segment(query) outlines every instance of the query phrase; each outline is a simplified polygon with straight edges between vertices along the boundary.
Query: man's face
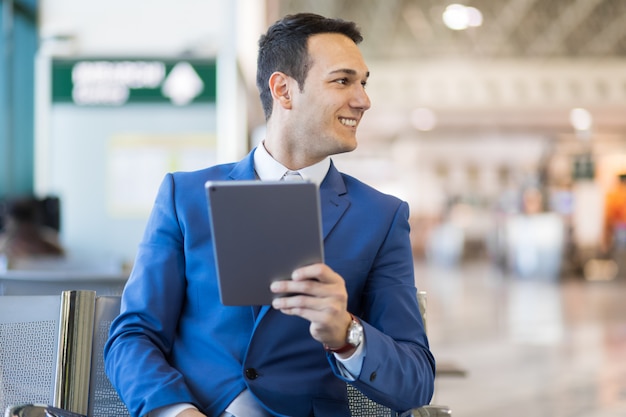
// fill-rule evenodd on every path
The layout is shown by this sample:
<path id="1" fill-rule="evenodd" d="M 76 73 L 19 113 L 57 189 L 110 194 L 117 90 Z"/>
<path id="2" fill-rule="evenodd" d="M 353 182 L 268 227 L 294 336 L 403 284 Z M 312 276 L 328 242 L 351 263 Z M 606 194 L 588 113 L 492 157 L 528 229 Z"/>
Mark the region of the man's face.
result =
<path id="1" fill-rule="evenodd" d="M 293 145 L 305 146 L 309 155 L 321 159 L 326 156 L 354 150 L 357 146 L 356 135 L 357 127 L 364 113 L 370 106 L 370 100 L 364 89 L 369 73 L 359 49 L 351 39 L 341 34 L 318 34 L 310 37 L 308 41 L 308 52 L 311 64 L 301 93 L 298 88 L 292 89 L 293 95 L 289 127 L 293 133 Z"/>

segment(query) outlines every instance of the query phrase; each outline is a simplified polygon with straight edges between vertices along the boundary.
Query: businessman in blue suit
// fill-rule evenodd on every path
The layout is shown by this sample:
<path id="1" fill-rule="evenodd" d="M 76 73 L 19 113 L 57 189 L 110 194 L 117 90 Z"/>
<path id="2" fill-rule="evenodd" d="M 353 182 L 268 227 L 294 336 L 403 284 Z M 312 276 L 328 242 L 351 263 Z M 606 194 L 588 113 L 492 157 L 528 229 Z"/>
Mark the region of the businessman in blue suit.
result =
<path id="1" fill-rule="evenodd" d="M 337 170 L 329 156 L 356 149 L 356 130 L 371 101 L 364 89 L 370 74 L 357 45 L 363 39 L 354 23 L 308 14 L 287 16 L 270 27 L 259 41 L 257 83 L 267 122 L 267 133 L 262 143 L 241 161 L 192 172 L 168 174 L 162 182 L 138 252 L 134 268 L 123 294 L 121 314 L 113 323 L 104 354 L 107 374 L 133 416 L 225 417 L 312 416 L 350 416 L 345 385 L 350 383 L 372 399 L 401 412 L 429 403 L 433 392 L 434 363 L 417 304 L 406 202 L 382 193 Z M 299 294 L 275 298 L 271 306 L 225 306 L 220 303 L 204 186 L 206 180 L 279 180 L 288 172 L 318 183 L 322 210 L 325 262 L 295 269 L 291 280 L 272 283 L 271 290 L 277 294 Z"/>

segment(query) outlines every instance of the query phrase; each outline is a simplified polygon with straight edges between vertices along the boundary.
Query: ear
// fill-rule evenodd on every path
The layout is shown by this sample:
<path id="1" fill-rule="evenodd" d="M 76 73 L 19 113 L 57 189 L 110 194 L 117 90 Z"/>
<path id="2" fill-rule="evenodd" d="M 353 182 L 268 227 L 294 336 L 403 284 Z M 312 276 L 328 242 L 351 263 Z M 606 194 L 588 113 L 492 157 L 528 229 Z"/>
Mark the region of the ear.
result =
<path id="1" fill-rule="evenodd" d="M 290 91 L 292 83 L 292 78 L 281 72 L 274 72 L 269 79 L 269 86 L 274 102 L 275 103 L 286 109 L 291 109 L 292 104 L 291 101 Z"/>

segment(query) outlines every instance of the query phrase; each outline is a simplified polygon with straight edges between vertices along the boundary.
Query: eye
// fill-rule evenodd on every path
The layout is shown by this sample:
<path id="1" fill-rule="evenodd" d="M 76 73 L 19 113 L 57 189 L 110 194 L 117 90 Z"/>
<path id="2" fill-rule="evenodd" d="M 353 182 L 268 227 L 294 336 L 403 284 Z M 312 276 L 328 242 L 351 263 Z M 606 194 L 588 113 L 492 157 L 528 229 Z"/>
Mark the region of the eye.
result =
<path id="1" fill-rule="evenodd" d="M 349 80 L 346 78 L 341 78 L 334 81 L 338 83 L 339 84 L 344 85 L 348 84 Z"/>
<path id="2" fill-rule="evenodd" d="M 365 89 L 367 86 L 367 81 L 361 81 L 361 86 Z"/>

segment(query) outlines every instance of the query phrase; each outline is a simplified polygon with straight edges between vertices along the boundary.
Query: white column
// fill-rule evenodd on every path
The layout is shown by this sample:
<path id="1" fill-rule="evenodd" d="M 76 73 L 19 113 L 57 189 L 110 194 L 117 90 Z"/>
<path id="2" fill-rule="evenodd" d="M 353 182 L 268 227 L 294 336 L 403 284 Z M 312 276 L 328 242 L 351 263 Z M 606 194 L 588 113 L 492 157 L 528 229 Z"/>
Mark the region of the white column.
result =
<path id="1" fill-rule="evenodd" d="M 237 13 L 238 0 L 226 2 L 224 6 L 219 50 L 217 56 L 217 121 L 216 125 L 217 141 L 217 163 L 239 160 L 247 152 L 247 123 L 245 95 L 242 97 L 245 101 L 241 102 L 240 86 L 242 82 L 238 67 L 237 56 L 238 22 Z"/>

